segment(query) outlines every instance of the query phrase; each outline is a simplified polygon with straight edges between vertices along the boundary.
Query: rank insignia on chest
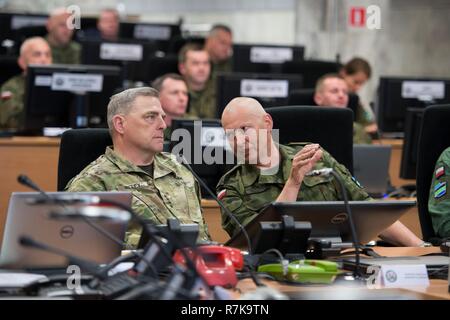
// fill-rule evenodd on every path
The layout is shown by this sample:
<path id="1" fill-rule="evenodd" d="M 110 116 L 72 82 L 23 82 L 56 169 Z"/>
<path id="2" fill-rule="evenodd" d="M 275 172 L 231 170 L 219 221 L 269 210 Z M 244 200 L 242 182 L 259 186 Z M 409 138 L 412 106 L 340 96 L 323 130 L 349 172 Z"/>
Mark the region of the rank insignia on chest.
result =
<path id="1" fill-rule="evenodd" d="M 440 182 L 442 183 L 437 183 L 434 188 L 434 196 L 436 199 L 440 198 L 446 194 L 446 182 Z"/>
<path id="2" fill-rule="evenodd" d="M 443 166 L 442 166 L 438 168 L 437 168 L 435 172 L 435 178 L 438 179 L 445 174 L 445 170 Z"/>

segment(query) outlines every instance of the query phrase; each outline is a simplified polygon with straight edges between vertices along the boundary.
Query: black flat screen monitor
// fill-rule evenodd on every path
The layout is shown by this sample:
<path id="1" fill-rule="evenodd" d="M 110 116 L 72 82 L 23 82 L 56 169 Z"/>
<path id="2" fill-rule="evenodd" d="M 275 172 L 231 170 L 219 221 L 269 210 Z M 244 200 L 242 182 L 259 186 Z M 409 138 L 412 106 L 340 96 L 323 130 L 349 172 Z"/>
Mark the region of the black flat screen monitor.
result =
<path id="1" fill-rule="evenodd" d="M 274 74 L 227 73 L 226 73 L 219 73 L 217 77 L 217 118 L 221 118 L 222 113 L 224 108 L 233 98 L 241 96 L 256 98 L 262 104 L 264 108 L 287 105 L 289 97 L 289 92 L 293 90 L 302 88 L 302 77 L 296 75 Z"/>
<path id="2" fill-rule="evenodd" d="M 159 51 L 167 52 L 172 39 L 175 37 L 180 36 L 181 34 L 180 26 L 176 24 L 162 23 L 143 23 L 121 22 L 120 25 L 120 31 L 119 36 L 124 39 L 149 40 L 155 43 Z"/>
<path id="3" fill-rule="evenodd" d="M 123 80 L 144 81 L 148 78 L 145 72 L 148 61 L 154 54 L 157 50 L 156 44 L 150 41 L 136 40 L 126 40 L 110 41 L 85 39 L 80 41 L 82 47 L 81 60 L 82 64 L 89 65 L 110 65 L 121 66 L 123 73 L 122 78 Z"/>
<path id="4" fill-rule="evenodd" d="M 31 65 L 27 70 L 25 97 L 25 131 L 40 134 L 43 127 L 107 127 L 106 113 L 110 97 L 120 85 L 120 68 L 115 66 L 60 65 L 45 66 Z M 83 124 L 79 122 L 84 116 L 87 123 Z"/>
<path id="5" fill-rule="evenodd" d="M 403 136 L 407 108 L 424 108 L 428 105 L 450 103 L 450 79 L 436 78 L 411 78 L 389 77 L 381 77 L 379 83 L 377 105 L 377 116 L 379 128 L 384 136 L 401 137 Z"/>
<path id="6" fill-rule="evenodd" d="M 406 115 L 403 148 L 401 161 L 400 174 L 400 178 L 405 179 L 416 179 L 416 169 L 418 152 L 418 148 L 421 126 L 424 110 L 423 108 L 407 108 Z"/>
<path id="7" fill-rule="evenodd" d="M 310 238 L 315 239 L 326 239 L 332 242 L 352 242 L 352 240 L 348 218 L 343 201 L 315 202 L 303 202 L 274 202 L 265 208 L 252 220 L 245 227 L 251 239 L 257 240 L 261 231 L 260 222 L 280 222 L 283 215 L 293 216 L 294 221 L 311 222 L 311 231 Z M 398 220 L 406 211 L 412 208 L 416 205 L 416 201 L 393 201 L 376 200 L 372 201 L 350 201 L 349 204 L 351 208 L 356 231 L 360 243 L 364 244 L 376 238 L 378 234 Z M 226 243 L 227 246 L 242 248 L 247 246 L 246 239 L 241 230 Z"/>
<path id="8" fill-rule="evenodd" d="M 228 149 L 225 134 L 219 120 L 198 120 L 174 119 L 172 122 L 172 135 L 169 147 L 170 152 L 176 155 L 182 154 L 186 160 L 191 166 L 195 173 L 197 173 L 213 192 L 215 193 L 216 186 L 223 174 L 234 165 L 234 157 Z M 202 197 L 211 199 L 211 195 L 201 186 Z"/>
<path id="9" fill-rule="evenodd" d="M 282 63 L 289 61 L 296 61 L 303 60 L 304 52 L 304 46 L 298 46 L 268 45 L 260 44 L 233 44 L 233 72 L 266 73 L 280 73 Z"/>

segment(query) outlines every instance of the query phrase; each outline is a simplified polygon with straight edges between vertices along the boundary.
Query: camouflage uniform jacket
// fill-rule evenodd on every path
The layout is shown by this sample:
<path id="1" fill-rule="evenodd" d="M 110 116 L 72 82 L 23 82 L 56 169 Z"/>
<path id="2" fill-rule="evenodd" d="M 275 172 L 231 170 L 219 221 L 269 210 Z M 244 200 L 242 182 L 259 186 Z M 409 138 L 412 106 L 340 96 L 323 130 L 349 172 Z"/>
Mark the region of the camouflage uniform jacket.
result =
<path id="1" fill-rule="evenodd" d="M 276 200 L 283 188 L 289 176 L 292 165 L 292 160 L 296 153 L 304 147 L 307 143 L 301 143 L 289 146 L 279 145 L 279 149 L 281 157 L 281 162 L 280 167 L 276 174 L 270 175 L 263 175 L 256 166 L 245 164 L 236 166 L 222 177 L 217 186 L 217 191 L 224 204 L 231 213 L 233 213 L 239 222 L 244 225 L 251 221 L 265 206 Z M 338 183 L 334 177 L 311 176 L 304 178 L 297 197 L 297 201 L 330 201 L 343 199 Z M 349 200 L 366 200 L 371 198 L 368 195 L 345 167 L 337 162 L 329 153 L 323 150 L 323 155 L 321 160 L 316 163 L 314 169 L 318 169 L 328 167 L 333 168 L 342 178 L 349 196 Z M 222 211 L 222 227 L 231 235 L 238 230 L 226 215 Z"/>
<path id="2" fill-rule="evenodd" d="M 81 54 L 81 45 L 71 40 L 66 46 L 54 46 L 48 41 L 48 37 L 45 37 L 51 49 L 52 55 L 52 60 L 54 64 L 80 64 Z"/>
<path id="3" fill-rule="evenodd" d="M 24 102 L 25 80 L 25 74 L 21 74 L 11 78 L 3 84 L 0 90 L 0 129 L 7 129 L 5 128 L 13 129 L 22 128 L 24 123 Z"/>
<path id="4" fill-rule="evenodd" d="M 125 160 L 115 153 L 111 147 L 107 147 L 105 154 L 101 156 L 89 165 L 78 175 L 70 181 L 66 187 L 67 191 L 128 191 L 132 193 L 132 207 L 140 216 L 157 224 L 166 224 L 167 218 L 176 218 L 182 223 L 198 223 L 200 228 L 199 240 L 209 240 L 210 238 L 207 227 L 202 214 L 200 190 L 197 182 L 187 168 L 180 164 L 172 153 L 160 153 L 155 156 L 153 177 L 140 168 Z M 140 231 L 136 226 L 131 226 L 127 235 L 127 243 L 134 246 L 138 243 Z"/>
<path id="5" fill-rule="evenodd" d="M 450 237 L 450 196 L 447 189 L 450 182 L 450 146 L 444 150 L 438 159 L 435 166 L 435 170 L 433 175 L 429 197 L 428 206 L 429 212 L 431 216 L 433 228 L 438 236 L 443 238 Z"/>
<path id="6" fill-rule="evenodd" d="M 217 118 L 216 97 L 216 91 L 215 87 L 216 81 L 213 79 L 209 79 L 205 87 L 202 91 L 197 91 L 189 90 L 189 109 L 188 116 L 197 117 L 201 119 L 208 119 Z"/>

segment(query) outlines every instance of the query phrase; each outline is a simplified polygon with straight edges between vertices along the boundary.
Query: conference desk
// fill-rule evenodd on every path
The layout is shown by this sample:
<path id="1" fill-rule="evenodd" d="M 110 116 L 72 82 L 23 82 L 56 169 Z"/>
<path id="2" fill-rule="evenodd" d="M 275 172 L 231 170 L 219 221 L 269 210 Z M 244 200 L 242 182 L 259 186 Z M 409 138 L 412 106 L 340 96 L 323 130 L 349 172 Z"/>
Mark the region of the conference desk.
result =
<path id="1" fill-rule="evenodd" d="M 16 181 L 19 174 L 26 174 L 44 190 L 49 191 L 56 191 L 57 187 L 57 172 L 59 152 L 60 138 L 38 137 L 12 137 L 10 138 L 0 138 L 0 239 L 3 239 L 3 227 L 5 222 L 8 203 L 11 193 L 15 191 L 30 191 L 28 188 L 21 185 Z M 220 217 L 220 211 L 217 204 L 210 200 L 203 200 L 202 204 L 205 214 L 205 218 L 209 226 L 210 233 L 215 241 L 224 242 L 229 238 L 225 231 L 221 228 Z M 380 141 L 384 144 L 388 144 L 392 145 L 390 175 L 394 186 L 399 186 L 406 183 L 414 183 L 414 180 L 404 180 L 399 178 L 401 154 L 402 150 L 402 140 L 389 139 Z M 419 236 L 421 235 L 419 221 L 418 223 L 417 211 L 414 209 L 407 213 L 401 220 Z"/>
<path id="2" fill-rule="evenodd" d="M 364 283 L 355 283 L 351 281 L 340 282 L 329 285 L 291 285 L 275 281 L 263 280 L 262 282 L 268 286 L 275 289 L 293 299 L 303 299 L 322 300 L 320 299 L 355 300 L 365 299 L 372 300 L 396 300 L 415 299 L 419 300 L 440 299 L 450 300 L 449 283 L 447 280 L 437 279 L 430 279 L 430 285 L 426 287 L 383 288 L 370 288 Z M 408 256 L 417 256 L 440 252 L 440 249 L 436 247 L 430 248 L 402 247 L 375 247 L 374 251 L 383 256 L 389 257 Z M 251 279 L 244 279 L 239 282 L 236 288 L 237 295 L 254 292 L 257 288 Z"/>

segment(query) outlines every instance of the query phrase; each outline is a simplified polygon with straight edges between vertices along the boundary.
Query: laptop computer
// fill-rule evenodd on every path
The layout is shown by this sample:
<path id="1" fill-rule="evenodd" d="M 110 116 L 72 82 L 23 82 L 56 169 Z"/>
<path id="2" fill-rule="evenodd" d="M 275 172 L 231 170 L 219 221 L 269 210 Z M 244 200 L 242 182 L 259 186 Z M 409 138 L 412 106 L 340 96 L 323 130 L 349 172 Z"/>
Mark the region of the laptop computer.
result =
<path id="1" fill-rule="evenodd" d="M 389 176 L 389 168 L 391 152 L 391 145 L 359 145 L 357 144 L 353 146 L 353 153 L 354 175 L 356 179 L 360 182 L 369 195 L 375 198 L 381 198 L 386 194 L 388 186 Z"/>
<path id="2" fill-rule="evenodd" d="M 70 254 L 98 264 L 108 263 L 121 254 L 122 247 L 97 231 L 91 226 L 81 219 L 54 219 L 50 217 L 50 212 L 64 212 L 64 207 L 59 204 L 42 202 L 42 195 L 34 192 L 14 192 L 11 196 L 8 209 L 2 245 L 0 253 L 0 267 L 14 269 L 21 268 L 25 269 L 42 268 L 59 268 L 67 266 L 68 262 L 66 258 L 61 256 L 38 249 L 22 246 L 19 242 L 20 237 L 27 236 L 35 240 L 64 251 Z M 132 197 L 130 192 L 86 192 L 79 193 L 57 192 L 51 192 L 47 194 L 52 197 L 71 196 L 97 196 L 105 200 L 112 200 L 130 206 Z M 128 221 L 114 221 L 110 219 L 96 219 L 95 223 L 119 239 L 124 239 Z M 66 205 L 66 208 L 72 208 L 78 204 Z"/>
<path id="3" fill-rule="evenodd" d="M 311 228 L 310 239 L 325 239 L 333 243 L 346 242 L 352 242 L 352 238 L 348 218 L 343 201 L 309 202 L 274 202 L 265 208 L 252 220 L 245 227 L 250 237 L 252 242 L 255 242 L 264 237 L 260 234 L 263 230 L 260 223 L 267 222 L 280 222 L 283 215 L 292 216 L 295 221 L 303 221 L 311 223 Z M 349 203 L 352 213 L 357 236 L 360 243 L 364 244 L 376 238 L 384 230 L 395 222 L 408 210 L 416 205 L 416 201 L 412 200 L 375 200 L 371 201 L 350 201 Z M 242 248 L 247 246 L 246 239 L 241 230 L 226 243 L 227 246 Z M 257 243 L 252 243 L 254 248 Z"/>

